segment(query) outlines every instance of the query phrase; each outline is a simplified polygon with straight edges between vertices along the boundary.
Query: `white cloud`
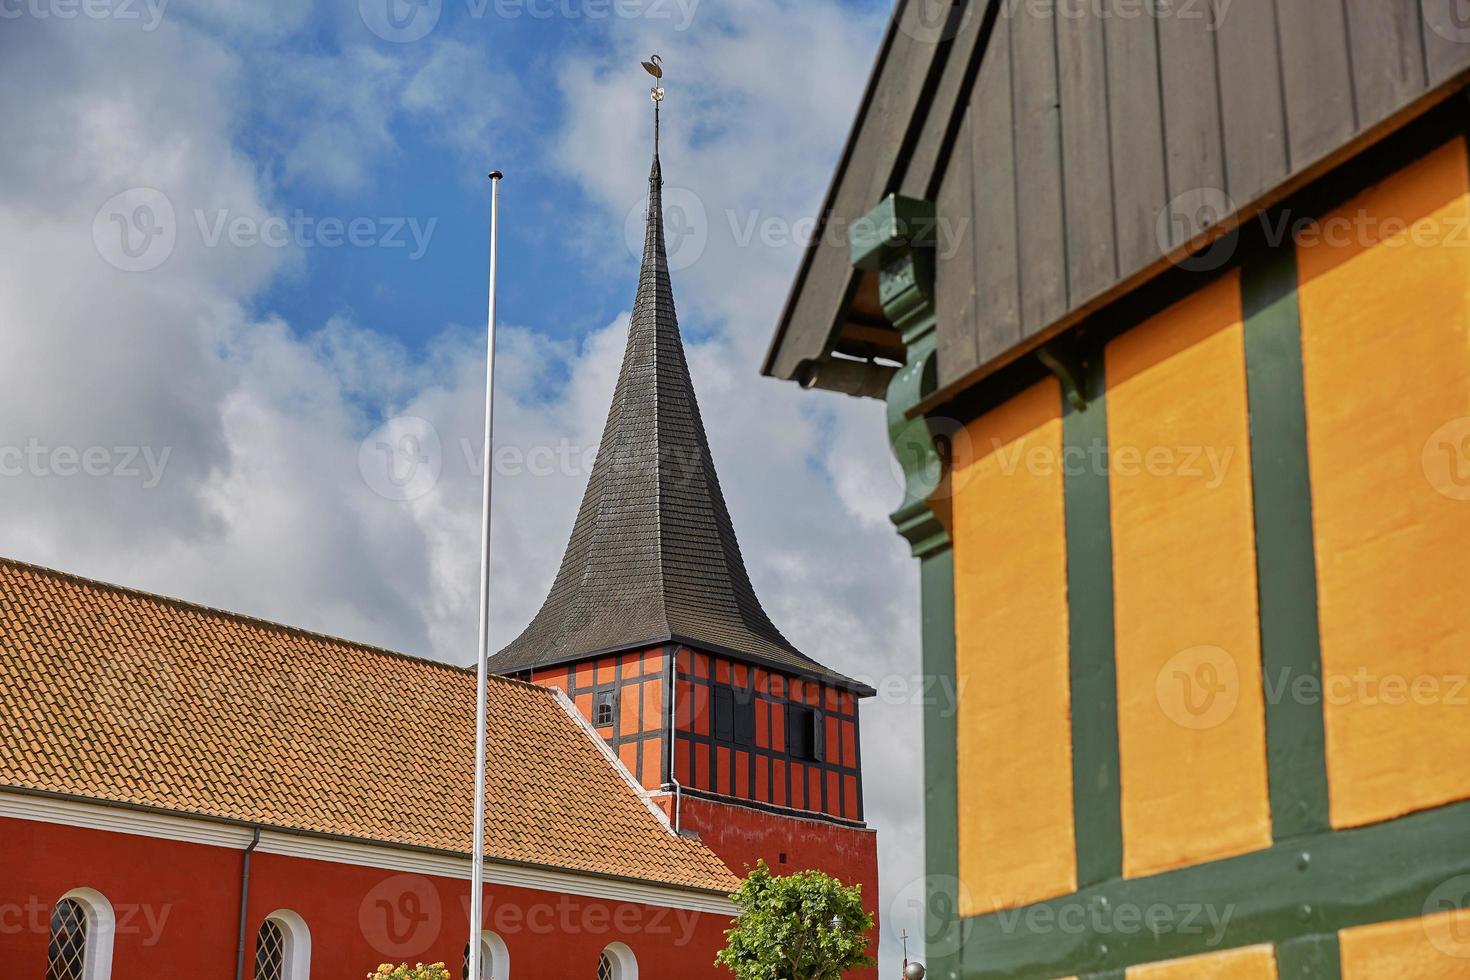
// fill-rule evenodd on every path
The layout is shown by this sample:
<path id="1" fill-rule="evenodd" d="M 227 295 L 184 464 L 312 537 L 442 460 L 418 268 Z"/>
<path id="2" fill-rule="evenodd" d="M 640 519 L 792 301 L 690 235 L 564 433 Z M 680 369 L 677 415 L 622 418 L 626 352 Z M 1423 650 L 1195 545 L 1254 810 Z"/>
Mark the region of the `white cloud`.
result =
<path id="1" fill-rule="evenodd" d="M 692 372 L 721 478 L 756 588 L 773 619 L 802 650 L 835 668 L 860 676 L 914 678 L 894 688 L 903 696 L 864 705 L 864 769 L 869 822 L 879 829 L 885 975 L 898 971 L 898 932 L 923 935 L 912 900 L 923 867 L 917 568 L 886 517 L 901 498 L 901 485 L 887 448 L 883 407 L 756 377 L 802 248 L 801 223 L 818 209 L 871 64 L 881 23 L 831 3 L 756 2 L 699 6 L 692 30 L 670 36 L 646 21 L 626 21 L 612 42 L 565 59 L 558 69 L 568 114 L 554 159 L 602 205 L 604 223 L 589 219 L 588 253 L 617 255 L 624 276 L 634 260 L 620 218 L 640 211 L 648 163 L 651 106 L 629 65 L 655 49 L 664 56 L 662 156 L 666 204 L 705 218 L 702 253 L 674 274 L 674 289 L 684 321 Z"/>
<path id="2" fill-rule="evenodd" d="M 162 481 L 30 474 L 5 478 L 7 507 L 0 511 L 0 553 L 465 664 L 474 650 L 483 343 L 477 330 L 447 326 L 438 341 L 416 354 L 344 318 L 313 330 L 254 315 L 251 299 L 300 259 L 292 250 L 208 244 L 195 226 L 195 211 L 262 219 L 276 211 L 275 187 L 297 181 L 348 192 L 367 183 L 374 160 L 398 151 L 404 128 L 428 122 L 456 152 L 497 139 L 502 119 L 485 109 L 484 88 L 505 81 L 483 52 L 447 35 L 392 49 L 346 46 L 334 54 L 269 55 L 266 48 L 311 19 L 290 9 L 222 3 L 144 34 L 109 24 L 14 22 L 1 43 L 8 73 L 47 81 L 45 89 L 0 86 L 0 112 L 10 123 L 0 154 L 0 237 L 16 246 L 0 270 L 0 446 L 83 449 L 141 447 L 168 454 Z M 887 460 L 881 408 L 755 377 L 800 249 L 743 241 L 734 229 L 754 217 L 788 225 L 817 208 L 869 65 L 879 25 L 826 2 L 699 5 L 692 27 L 670 39 L 643 21 L 613 23 L 597 52 L 574 50 L 555 67 L 566 111 L 549 160 L 584 188 L 594 205 L 581 224 L 589 260 L 623 244 L 623 216 L 639 207 L 648 161 L 646 92 L 627 66 L 657 48 L 669 69 L 664 161 L 668 186 L 688 188 L 709 218 L 704 253 L 675 276 L 694 378 L 723 483 L 755 585 L 774 619 L 802 649 L 839 670 L 870 677 L 918 674 L 916 570 L 885 518 L 900 493 Z M 509 640 L 539 606 L 560 558 L 607 408 L 623 344 L 627 314 L 576 341 L 548 341 L 544 323 L 504 328 L 500 336 L 495 523 L 496 639 Z M 872 703 L 864 709 L 869 820 L 880 829 L 886 936 L 918 924 L 887 907 L 920 869 L 919 712 L 911 705 Z M 359 470 L 360 441 L 391 415 L 427 419 L 438 436 L 443 470 L 431 492 L 404 502 L 377 495 Z M 129 273 L 108 264 L 92 238 L 97 209 L 119 192 L 140 186 L 160 191 L 177 217 L 172 253 L 153 271 Z M 247 153 L 237 138 L 245 119 L 269 119 L 276 141 Z M 634 255 L 616 251 L 591 273 L 622 276 L 632 297 Z M 222 25 L 236 32 L 228 45 L 211 36 Z"/>

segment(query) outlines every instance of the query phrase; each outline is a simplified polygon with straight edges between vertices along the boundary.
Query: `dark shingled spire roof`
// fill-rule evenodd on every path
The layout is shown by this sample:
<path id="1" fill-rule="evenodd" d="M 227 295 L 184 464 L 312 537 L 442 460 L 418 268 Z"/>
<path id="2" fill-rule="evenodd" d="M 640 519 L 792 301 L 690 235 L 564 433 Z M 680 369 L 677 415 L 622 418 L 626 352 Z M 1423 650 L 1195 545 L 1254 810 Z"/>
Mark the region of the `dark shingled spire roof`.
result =
<path id="1" fill-rule="evenodd" d="M 656 150 L 651 169 L 646 237 L 637 294 L 629 326 L 627 346 L 597 456 L 562 563 L 549 594 L 535 618 L 518 638 L 488 661 L 491 671 L 514 674 L 599 653 L 676 641 L 866 692 L 867 688 L 814 662 L 794 648 L 768 618 L 753 590 L 719 484 L 693 388 L 678 327 L 667 262 L 661 204 L 661 170 Z"/>

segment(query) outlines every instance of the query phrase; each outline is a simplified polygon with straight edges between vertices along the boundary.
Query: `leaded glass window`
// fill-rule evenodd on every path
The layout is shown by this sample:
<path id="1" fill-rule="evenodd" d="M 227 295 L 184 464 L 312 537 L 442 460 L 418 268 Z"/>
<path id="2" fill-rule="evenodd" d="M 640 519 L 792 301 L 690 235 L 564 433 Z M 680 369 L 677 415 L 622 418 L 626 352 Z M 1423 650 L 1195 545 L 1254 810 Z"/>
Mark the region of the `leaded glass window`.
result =
<path id="1" fill-rule="evenodd" d="M 470 965 L 469 961 L 470 945 L 467 941 L 464 950 L 462 972 L 462 976 L 465 980 L 469 980 L 470 976 Z M 488 966 L 486 953 L 482 945 L 481 966 L 481 978 L 485 977 Z"/>
<path id="2" fill-rule="evenodd" d="M 66 897 L 58 902 L 51 916 L 47 980 L 84 980 L 84 971 L 87 946 L 87 924 L 86 911 L 80 902 Z"/>
<path id="3" fill-rule="evenodd" d="M 267 919 L 262 924 L 258 934 L 254 976 L 256 980 L 284 980 L 285 937 L 280 925 L 271 919 Z"/>

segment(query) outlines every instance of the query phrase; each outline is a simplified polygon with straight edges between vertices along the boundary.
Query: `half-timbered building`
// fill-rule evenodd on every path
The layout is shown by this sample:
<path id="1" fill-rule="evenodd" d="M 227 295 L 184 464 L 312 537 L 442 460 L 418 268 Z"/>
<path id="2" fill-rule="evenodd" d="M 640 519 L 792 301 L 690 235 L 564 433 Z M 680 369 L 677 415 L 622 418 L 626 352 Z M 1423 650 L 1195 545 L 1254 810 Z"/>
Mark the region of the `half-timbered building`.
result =
<path id="1" fill-rule="evenodd" d="M 812 387 L 887 400 L 889 433 L 908 480 L 895 523 L 920 562 L 925 674 L 960 694 L 958 711 L 931 708 L 924 724 L 930 976 L 944 978 L 1413 978 L 1470 976 L 1470 619 L 1461 566 L 1470 542 L 1470 10 L 1453 0 L 1209 0 L 1204 2 L 905 0 L 893 21 L 764 367 L 768 374 Z"/>

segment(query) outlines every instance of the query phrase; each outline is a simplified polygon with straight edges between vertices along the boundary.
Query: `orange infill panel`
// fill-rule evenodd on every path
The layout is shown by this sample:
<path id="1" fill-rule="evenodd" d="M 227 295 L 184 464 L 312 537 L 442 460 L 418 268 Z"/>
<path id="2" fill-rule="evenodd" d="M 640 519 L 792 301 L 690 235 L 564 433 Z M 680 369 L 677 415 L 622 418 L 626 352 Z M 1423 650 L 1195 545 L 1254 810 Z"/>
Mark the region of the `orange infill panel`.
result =
<path id="1" fill-rule="evenodd" d="M 1240 281 L 1230 274 L 1112 341 L 1106 351 L 1120 757 L 1125 875 L 1140 876 L 1267 847 L 1271 842 Z"/>
<path id="2" fill-rule="evenodd" d="M 1028 389 L 966 427 L 971 453 L 956 465 L 953 500 L 958 711 L 959 868 L 961 913 L 971 917 L 1068 893 L 1075 889 L 1076 867 L 1073 831 L 1067 592 L 1059 387 L 1049 380 Z"/>
<path id="3" fill-rule="evenodd" d="M 1456 140 L 1349 203 L 1322 226 L 1342 232 L 1299 241 L 1300 304 L 1324 679 L 1323 703 L 1332 821 L 1337 828 L 1364 825 L 1470 796 L 1470 603 L 1466 599 L 1466 555 L 1470 553 L 1470 172 L 1464 140 Z"/>

